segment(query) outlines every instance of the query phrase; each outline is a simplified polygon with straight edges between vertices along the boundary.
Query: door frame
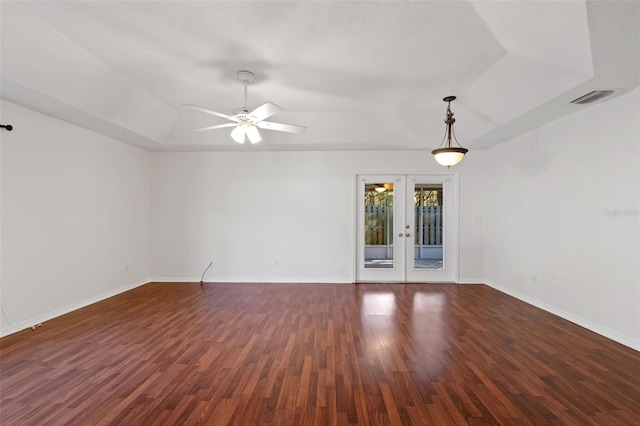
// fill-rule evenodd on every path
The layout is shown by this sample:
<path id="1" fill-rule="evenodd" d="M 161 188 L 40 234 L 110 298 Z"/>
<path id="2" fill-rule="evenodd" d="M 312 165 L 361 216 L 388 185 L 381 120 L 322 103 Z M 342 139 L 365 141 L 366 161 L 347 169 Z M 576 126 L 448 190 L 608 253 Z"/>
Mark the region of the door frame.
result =
<path id="1" fill-rule="evenodd" d="M 404 249 L 397 249 L 397 243 L 399 239 L 396 234 L 401 231 L 404 235 L 404 206 L 406 183 L 406 176 L 401 174 L 394 175 L 384 174 L 358 174 L 356 178 L 356 193 L 355 240 L 355 282 L 404 282 L 405 276 L 405 270 Z M 364 232 L 361 222 L 364 217 L 364 189 L 366 183 L 394 183 L 393 220 L 393 268 L 364 268 L 365 253 L 365 245 L 358 243 L 364 241 Z"/>
<path id="2" fill-rule="evenodd" d="M 457 174 L 414 174 L 406 176 L 406 187 L 405 191 L 408 195 L 409 188 L 414 184 L 422 184 L 426 183 L 441 184 L 443 188 L 443 206 L 445 210 L 443 217 L 443 227 L 444 231 L 443 240 L 443 250 L 444 270 L 415 269 L 413 259 L 414 246 L 413 239 L 405 239 L 405 251 L 412 258 L 406 257 L 405 274 L 405 282 L 424 282 L 457 283 L 459 276 L 459 215 L 458 196 L 459 192 Z M 413 223 L 413 210 L 414 203 L 412 198 L 406 196 L 406 223 Z M 411 234 L 416 233 L 415 229 L 411 227 Z"/>
<path id="3" fill-rule="evenodd" d="M 355 206 L 353 251 L 354 255 L 354 282 L 424 282 L 457 283 L 459 279 L 459 188 L 458 173 L 450 173 L 411 174 L 403 173 L 391 174 L 359 173 L 354 176 L 355 190 Z M 397 241 L 394 237 L 394 269 L 364 269 L 364 246 L 359 239 L 363 236 L 361 226 L 361 221 L 364 214 L 363 198 L 364 184 L 369 181 L 390 182 L 396 183 L 399 177 L 402 183 L 401 193 L 402 199 L 394 197 L 394 206 L 402 205 L 402 212 L 404 216 L 400 217 L 398 210 L 394 209 L 394 234 L 397 234 L 400 225 L 404 232 L 405 223 L 413 223 L 413 211 L 407 207 L 413 204 L 412 197 L 407 197 L 405 193 L 413 183 L 431 183 L 442 184 L 444 189 L 445 223 L 444 250 L 445 270 L 414 270 L 413 240 L 403 239 L 403 247 L 400 251 L 396 248 Z M 411 234 L 415 232 L 412 225 Z M 398 194 L 394 190 L 394 196 Z"/>

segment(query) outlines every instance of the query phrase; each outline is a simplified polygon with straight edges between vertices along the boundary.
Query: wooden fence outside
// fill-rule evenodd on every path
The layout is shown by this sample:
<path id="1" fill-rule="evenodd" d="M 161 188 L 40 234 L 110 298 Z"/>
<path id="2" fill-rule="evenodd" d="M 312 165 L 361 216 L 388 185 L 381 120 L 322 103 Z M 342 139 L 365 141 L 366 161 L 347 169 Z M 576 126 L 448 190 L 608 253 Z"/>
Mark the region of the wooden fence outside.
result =
<path id="1" fill-rule="evenodd" d="M 365 245 L 392 245 L 394 233 L 393 226 L 393 212 L 394 210 L 392 206 L 365 206 Z M 441 206 L 415 206 L 414 216 L 416 219 L 414 226 L 415 245 L 421 246 L 438 245 L 442 245 L 443 220 L 442 215 L 443 211 Z"/>

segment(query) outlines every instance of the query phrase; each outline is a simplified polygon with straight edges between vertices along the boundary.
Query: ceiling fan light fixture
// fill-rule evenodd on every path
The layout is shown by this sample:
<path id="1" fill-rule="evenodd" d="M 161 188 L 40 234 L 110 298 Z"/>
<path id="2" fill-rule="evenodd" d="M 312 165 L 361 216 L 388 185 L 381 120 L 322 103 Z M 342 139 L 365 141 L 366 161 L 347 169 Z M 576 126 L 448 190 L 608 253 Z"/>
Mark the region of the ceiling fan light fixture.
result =
<path id="1" fill-rule="evenodd" d="M 459 163 L 468 151 L 468 149 L 462 147 L 457 140 L 453 129 L 453 125 L 456 121 L 450 108 L 450 103 L 457 98 L 454 96 L 448 96 L 442 99 L 448 103 L 445 122 L 446 126 L 445 135 L 441 143 L 439 148 L 432 151 L 432 154 L 438 163 L 448 168 Z M 452 146 L 452 139 L 458 146 Z"/>
<path id="2" fill-rule="evenodd" d="M 262 139 L 259 129 L 263 129 L 300 134 L 305 132 L 306 127 L 302 126 L 279 123 L 265 120 L 283 109 L 280 106 L 268 101 L 249 112 L 247 105 L 247 85 L 254 80 L 254 75 L 251 71 L 242 70 L 237 73 L 238 79 L 243 83 L 244 89 L 244 102 L 243 107 L 232 115 L 217 112 L 191 104 L 183 105 L 192 109 L 232 121 L 233 123 L 222 124 L 195 129 L 198 132 L 231 127 L 235 127 L 231 133 L 232 140 L 240 144 L 244 144 L 247 137 L 252 144 L 260 143 Z"/>
<path id="3" fill-rule="evenodd" d="M 239 125 L 231 132 L 231 136 L 234 141 L 242 145 L 245 141 L 245 130 Z"/>
<path id="4" fill-rule="evenodd" d="M 250 126 L 246 128 L 245 133 L 251 143 L 254 144 L 260 142 L 262 139 L 260 133 L 258 129 L 255 125 L 250 125 Z"/>

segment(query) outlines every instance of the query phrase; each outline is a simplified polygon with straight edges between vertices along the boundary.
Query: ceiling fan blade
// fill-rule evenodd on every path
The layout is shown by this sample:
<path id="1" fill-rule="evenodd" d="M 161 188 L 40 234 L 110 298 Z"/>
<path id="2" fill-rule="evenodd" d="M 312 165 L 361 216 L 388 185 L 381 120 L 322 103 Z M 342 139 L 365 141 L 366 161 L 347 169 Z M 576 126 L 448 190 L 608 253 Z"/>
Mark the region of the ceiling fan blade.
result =
<path id="1" fill-rule="evenodd" d="M 279 106 L 270 102 L 267 102 L 262 105 L 256 108 L 247 115 L 253 117 L 256 121 L 260 121 L 273 115 L 282 110 L 283 109 Z"/>
<path id="2" fill-rule="evenodd" d="M 199 132 L 222 128 L 233 127 L 237 126 L 237 123 L 227 123 L 225 124 L 217 125 L 194 129 L 194 131 Z"/>
<path id="3" fill-rule="evenodd" d="M 270 130 L 282 131 L 287 132 L 300 134 L 305 132 L 307 128 L 304 126 L 293 125 L 271 122 L 266 121 L 262 121 L 255 124 L 257 127 Z"/>
<path id="4" fill-rule="evenodd" d="M 186 104 L 182 106 L 189 108 L 194 109 L 201 112 L 220 117 L 237 122 L 240 120 L 235 117 L 227 114 L 220 113 L 207 109 L 191 104 Z"/>

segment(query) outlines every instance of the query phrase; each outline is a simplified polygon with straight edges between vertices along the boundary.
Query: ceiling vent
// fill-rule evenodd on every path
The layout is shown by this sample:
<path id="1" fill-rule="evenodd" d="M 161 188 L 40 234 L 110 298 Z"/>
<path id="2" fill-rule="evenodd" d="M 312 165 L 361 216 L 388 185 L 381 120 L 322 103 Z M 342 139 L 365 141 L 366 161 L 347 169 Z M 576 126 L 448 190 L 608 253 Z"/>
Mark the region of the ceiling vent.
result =
<path id="1" fill-rule="evenodd" d="M 576 104 L 587 104 L 595 102 L 614 93 L 614 90 L 603 90 L 601 91 L 593 91 L 575 99 L 570 102 Z"/>

